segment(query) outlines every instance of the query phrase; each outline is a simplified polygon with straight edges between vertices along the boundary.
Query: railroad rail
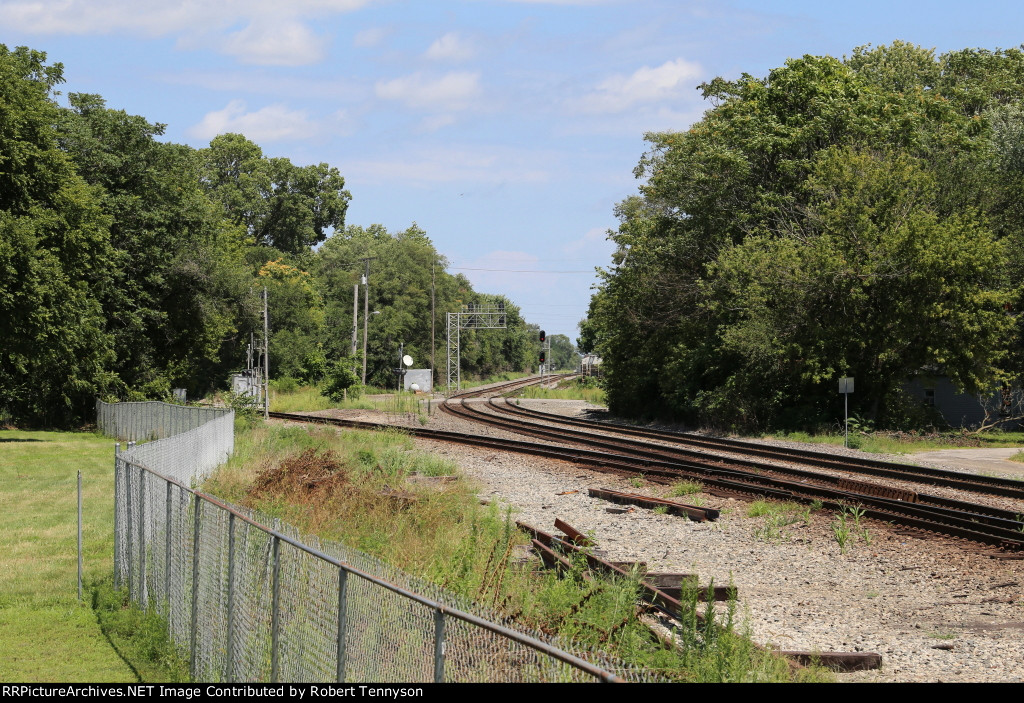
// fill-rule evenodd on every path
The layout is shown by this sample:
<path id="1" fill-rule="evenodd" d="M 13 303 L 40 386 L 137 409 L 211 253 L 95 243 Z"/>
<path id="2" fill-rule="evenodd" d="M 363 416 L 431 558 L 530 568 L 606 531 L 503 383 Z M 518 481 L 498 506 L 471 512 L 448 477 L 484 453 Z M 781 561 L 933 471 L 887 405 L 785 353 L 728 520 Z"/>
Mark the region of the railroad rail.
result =
<path id="1" fill-rule="evenodd" d="M 1024 485 L 1011 479 L 967 474 L 946 470 L 858 457 L 842 457 L 809 450 L 775 447 L 740 440 L 710 437 L 693 433 L 652 430 L 608 422 L 570 418 L 553 413 L 516 406 L 506 397 L 500 407 L 495 398 L 491 405 L 501 412 L 538 419 L 549 422 L 681 444 L 766 458 L 772 460 L 808 464 L 818 467 L 874 476 L 1013 498 L 1024 499 Z"/>
<path id="2" fill-rule="evenodd" d="M 402 428 L 414 436 L 440 441 L 451 442 L 547 457 L 586 466 L 593 470 L 625 476 L 642 475 L 655 482 L 670 483 L 686 478 L 700 480 L 710 492 L 747 498 L 764 497 L 805 502 L 820 501 L 824 509 L 839 510 L 852 506 L 862 506 L 864 517 L 895 523 L 926 532 L 963 538 L 1009 550 L 1024 549 L 1024 523 L 1014 520 L 1005 520 L 984 514 L 986 506 L 974 506 L 978 512 L 971 513 L 947 508 L 926 506 L 772 477 L 738 469 L 677 460 L 647 458 L 586 448 L 546 444 L 423 428 Z M 270 416 L 276 419 L 372 430 L 394 429 L 394 425 L 287 413 L 271 412 Z"/>
<path id="3" fill-rule="evenodd" d="M 804 482 L 810 482 L 827 487 L 846 488 L 846 492 L 918 503 L 932 507 L 963 511 L 984 515 L 995 520 L 992 524 L 1000 524 L 1015 529 L 1019 521 L 1015 512 L 933 495 L 913 493 L 914 501 L 907 501 L 901 493 L 885 487 L 792 467 L 685 449 L 653 445 L 635 440 L 616 438 L 579 430 L 553 428 L 548 425 L 503 418 L 482 411 L 469 405 L 445 404 L 445 411 L 465 419 L 473 420 L 511 431 L 546 439 L 598 447 L 653 461 L 666 460 L 685 463 L 688 467 L 703 466 L 709 469 L 734 468 L 764 476 L 776 475 L 797 478 Z M 971 490 L 963 486 L 956 485 L 952 487 Z"/>

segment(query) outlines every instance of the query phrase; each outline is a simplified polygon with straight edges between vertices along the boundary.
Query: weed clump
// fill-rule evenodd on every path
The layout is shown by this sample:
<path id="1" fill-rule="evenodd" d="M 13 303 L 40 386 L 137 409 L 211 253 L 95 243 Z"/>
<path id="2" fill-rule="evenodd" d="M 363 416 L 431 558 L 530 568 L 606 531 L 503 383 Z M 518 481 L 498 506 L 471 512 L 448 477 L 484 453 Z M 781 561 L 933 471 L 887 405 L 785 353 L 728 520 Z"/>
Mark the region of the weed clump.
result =
<path id="1" fill-rule="evenodd" d="M 284 497 L 310 499 L 319 494 L 331 493 L 344 487 L 349 483 L 348 472 L 340 463 L 335 452 L 327 450 L 319 454 L 316 449 L 308 448 L 298 455 L 287 458 L 279 464 L 259 473 L 250 491 L 251 496 L 257 499 L 272 497 Z"/>
<path id="2" fill-rule="evenodd" d="M 685 480 L 674 483 L 671 487 L 669 493 L 670 497 L 680 497 L 700 493 L 704 488 L 702 483 L 698 481 L 689 481 Z"/>

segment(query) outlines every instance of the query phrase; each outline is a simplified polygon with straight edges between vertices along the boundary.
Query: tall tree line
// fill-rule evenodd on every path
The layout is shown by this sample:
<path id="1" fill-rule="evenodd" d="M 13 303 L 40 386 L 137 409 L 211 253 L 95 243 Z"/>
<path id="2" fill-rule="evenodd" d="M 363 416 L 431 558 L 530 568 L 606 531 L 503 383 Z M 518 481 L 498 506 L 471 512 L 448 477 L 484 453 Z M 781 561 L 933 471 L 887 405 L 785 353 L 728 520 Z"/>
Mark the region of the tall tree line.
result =
<path id="1" fill-rule="evenodd" d="M 0 420 L 21 424 L 67 426 L 91 421 L 94 399 L 163 399 L 175 387 L 184 387 L 194 397 L 224 386 L 229 373 L 242 367 L 250 338 L 262 332 L 262 288 L 270 293 L 272 373 L 318 380 L 331 363 L 350 354 L 352 284 L 361 269 L 358 258 L 377 255 L 371 288 L 372 322 L 368 358 L 371 380 L 384 383 L 399 341 L 425 362 L 429 359 L 431 268 L 434 272 L 438 316 L 453 305 L 483 300 L 464 277 L 447 274 L 444 259 L 418 227 L 390 235 L 381 227 L 345 227 L 345 215 L 350 198 L 339 170 L 324 163 L 300 167 L 284 158 L 267 158 L 258 145 L 237 134 L 219 135 L 203 150 L 161 141 L 164 125 L 108 107 L 100 96 L 70 93 L 65 107 L 56 101 L 64 67 L 46 63 L 45 53 L 0 45 Z M 463 367 L 473 374 L 528 366 L 518 310 L 510 305 L 510 335 L 469 337 Z"/>
<path id="2" fill-rule="evenodd" d="M 854 375 L 858 391 L 850 397 L 853 411 L 893 427 L 911 421 L 917 411 L 900 390 L 909 377 L 922 372 L 948 375 L 961 389 L 982 394 L 1021 377 L 1020 317 L 1024 231 L 1024 54 L 1019 50 L 965 50 L 941 54 L 897 41 L 890 46 L 857 48 L 850 57 L 807 56 L 790 60 L 764 77 L 717 78 L 699 87 L 712 107 L 688 131 L 646 134 L 649 147 L 634 172 L 643 181 L 639 194 L 618 204 L 619 229 L 610 235 L 618 247 L 582 325 L 581 349 L 603 355 L 609 406 L 622 414 L 672 417 L 696 424 L 753 428 L 804 426 L 831 421 L 843 411 L 835 380 Z"/>

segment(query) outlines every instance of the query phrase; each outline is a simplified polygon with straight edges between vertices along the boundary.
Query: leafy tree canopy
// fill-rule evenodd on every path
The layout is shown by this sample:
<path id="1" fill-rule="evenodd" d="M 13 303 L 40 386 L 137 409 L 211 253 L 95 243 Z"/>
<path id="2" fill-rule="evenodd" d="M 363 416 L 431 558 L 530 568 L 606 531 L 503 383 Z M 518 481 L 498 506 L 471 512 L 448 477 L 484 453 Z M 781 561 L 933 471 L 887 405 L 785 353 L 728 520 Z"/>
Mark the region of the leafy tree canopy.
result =
<path id="1" fill-rule="evenodd" d="M 603 354 L 609 403 L 619 413 L 669 415 L 695 422 L 764 427 L 830 421 L 837 406 L 834 379 L 850 373 L 859 379 L 855 410 L 883 421 L 906 379 L 923 368 L 940 368 L 964 389 L 981 392 L 1021 368 L 1017 324 L 1005 311 L 1019 304 L 1021 234 L 1019 146 L 1024 60 L 1020 51 L 965 50 L 936 57 L 932 51 L 898 42 L 886 47 L 860 47 L 844 60 L 813 55 L 791 60 L 762 78 L 716 79 L 700 87 L 713 106 L 689 131 L 647 134 L 651 147 L 634 172 L 644 181 L 639 194 L 619 204 L 618 250 L 581 326 L 580 348 Z"/>

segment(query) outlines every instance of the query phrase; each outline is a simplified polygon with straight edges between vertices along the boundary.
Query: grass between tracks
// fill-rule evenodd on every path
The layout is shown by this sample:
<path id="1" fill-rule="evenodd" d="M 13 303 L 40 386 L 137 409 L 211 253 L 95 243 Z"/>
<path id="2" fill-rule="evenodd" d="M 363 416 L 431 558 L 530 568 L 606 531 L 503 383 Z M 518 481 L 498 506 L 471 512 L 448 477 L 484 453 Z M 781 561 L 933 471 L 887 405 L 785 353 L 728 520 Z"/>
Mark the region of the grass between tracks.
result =
<path id="1" fill-rule="evenodd" d="M 425 413 L 425 396 L 406 392 L 399 394 L 393 391 L 389 393 L 385 391 L 375 393 L 381 389 L 368 388 L 366 393 L 357 398 L 353 397 L 339 402 L 334 401 L 322 395 L 316 386 L 301 386 L 289 384 L 283 388 L 275 389 L 272 383 L 270 394 L 270 410 L 277 412 L 305 412 L 332 409 L 344 409 L 375 410 L 384 412 L 408 414 Z"/>
<path id="2" fill-rule="evenodd" d="M 417 395 L 409 392 L 397 393 L 394 388 L 386 389 L 371 387 L 359 388 L 358 397 L 353 396 L 342 401 L 334 401 L 321 394 L 318 386 L 298 384 L 294 379 L 287 378 L 272 381 L 270 390 L 271 410 L 278 412 L 296 412 L 341 409 L 373 410 L 394 413 L 426 415 L 426 394 Z M 463 379 L 461 386 L 465 389 L 523 378 L 531 374 L 521 373 L 502 373 L 481 380 Z"/>
<path id="3" fill-rule="evenodd" d="M 528 538 L 516 529 L 510 509 L 481 505 L 466 479 L 438 482 L 408 479 L 414 474 L 436 475 L 456 472 L 452 463 L 413 450 L 411 438 L 397 431 L 379 432 L 338 431 L 333 428 L 259 425 L 237 435 L 235 455 L 203 488 L 217 495 L 275 515 L 302 529 L 373 554 L 409 572 L 506 613 L 522 625 L 573 640 L 680 681 L 781 681 L 829 678 L 817 669 L 793 674 L 785 661 L 760 651 L 732 625 L 734 603 L 719 619 L 712 603 L 705 612 L 724 627 L 698 625 L 695 617 L 680 630 L 683 649 L 664 647 L 637 618 L 637 580 L 584 580 L 582 563 L 564 578 L 537 569 L 539 561 L 524 558 Z"/>
<path id="4" fill-rule="evenodd" d="M 966 447 L 977 448 L 1004 448 L 1024 446 L 1024 432 L 1011 432 L 993 431 L 977 434 L 956 432 L 915 434 L 911 433 L 864 432 L 850 433 L 850 447 L 873 453 L 903 454 L 944 449 L 953 449 Z M 838 433 L 779 432 L 765 437 L 801 442 L 842 446 L 844 442 L 844 434 Z"/>
<path id="5" fill-rule="evenodd" d="M 166 668 L 171 659 L 166 652 L 155 653 L 161 629 L 153 630 L 142 614 L 125 607 L 124 602 L 110 587 L 113 549 L 113 440 L 89 433 L 0 430 L 0 652 L 0 682 L 125 682 L 178 680 L 180 675 Z M 83 602 L 77 596 L 77 470 L 83 475 Z"/>
<path id="6" fill-rule="evenodd" d="M 606 402 L 604 390 L 592 379 L 584 378 L 575 378 L 561 381 L 555 388 L 542 388 L 538 386 L 528 386 L 521 391 L 520 397 L 534 399 L 562 399 L 586 401 L 592 404 L 604 406 Z"/>

